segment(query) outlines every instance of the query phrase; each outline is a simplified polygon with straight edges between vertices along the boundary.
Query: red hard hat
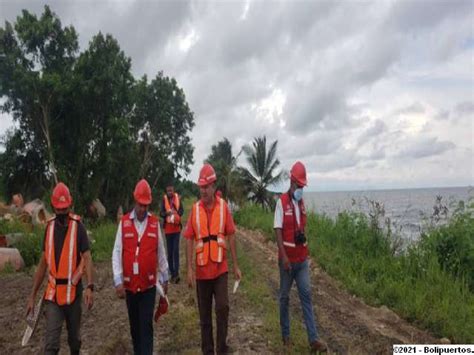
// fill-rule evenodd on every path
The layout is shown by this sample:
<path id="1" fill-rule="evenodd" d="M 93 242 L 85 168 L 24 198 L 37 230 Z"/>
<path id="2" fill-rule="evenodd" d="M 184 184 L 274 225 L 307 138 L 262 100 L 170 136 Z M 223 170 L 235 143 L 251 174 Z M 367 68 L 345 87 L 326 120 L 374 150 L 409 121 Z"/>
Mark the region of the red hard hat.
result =
<path id="1" fill-rule="evenodd" d="M 157 308 L 155 312 L 154 319 L 156 323 L 159 320 L 160 316 L 166 314 L 168 310 L 169 304 L 167 297 L 160 297 L 159 303 Z"/>
<path id="2" fill-rule="evenodd" d="M 217 180 L 214 168 L 209 164 L 207 163 L 201 168 L 199 176 L 198 183 L 197 181 L 198 186 L 205 186 Z"/>
<path id="3" fill-rule="evenodd" d="M 297 161 L 292 167 L 290 172 L 291 176 L 291 181 L 295 181 L 298 185 L 302 186 L 306 186 L 307 184 L 306 170 L 304 164 L 299 161 Z"/>
<path id="4" fill-rule="evenodd" d="M 134 191 L 134 197 L 135 201 L 143 205 L 147 205 L 151 204 L 152 200 L 152 194 L 150 186 L 146 180 L 142 178 L 137 184 Z"/>
<path id="5" fill-rule="evenodd" d="M 60 182 L 54 187 L 51 198 L 51 203 L 55 209 L 62 209 L 70 207 L 72 203 L 72 197 L 68 188 L 64 183 Z"/>

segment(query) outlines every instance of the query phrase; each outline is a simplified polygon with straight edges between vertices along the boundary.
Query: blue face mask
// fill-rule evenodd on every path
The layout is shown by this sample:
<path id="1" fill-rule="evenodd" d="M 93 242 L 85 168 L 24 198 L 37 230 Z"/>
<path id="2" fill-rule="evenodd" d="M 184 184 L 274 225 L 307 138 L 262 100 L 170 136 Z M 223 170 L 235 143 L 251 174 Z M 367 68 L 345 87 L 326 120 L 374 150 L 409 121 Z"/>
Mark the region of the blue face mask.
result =
<path id="1" fill-rule="evenodd" d="M 303 197 L 303 188 L 298 188 L 293 192 L 293 196 L 296 201 L 300 201 Z"/>

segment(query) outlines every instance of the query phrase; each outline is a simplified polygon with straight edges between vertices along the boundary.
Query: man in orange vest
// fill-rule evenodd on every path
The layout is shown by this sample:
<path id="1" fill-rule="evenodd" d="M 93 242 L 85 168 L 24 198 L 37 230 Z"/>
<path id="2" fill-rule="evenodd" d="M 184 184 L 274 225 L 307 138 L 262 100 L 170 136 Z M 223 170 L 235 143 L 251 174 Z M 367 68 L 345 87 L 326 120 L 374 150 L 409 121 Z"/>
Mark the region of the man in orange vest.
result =
<path id="1" fill-rule="evenodd" d="M 171 183 L 166 188 L 166 193 L 163 197 L 160 215 L 163 219 L 163 226 L 166 237 L 166 241 L 168 258 L 168 263 L 171 275 L 171 282 L 176 284 L 180 282 L 179 271 L 179 247 L 180 235 L 182 226 L 181 221 L 181 217 L 184 211 L 178 194 L 174 191 L 174 187 Z"/>
<path id="2" fill-rule="evenodd" d="M 153 353 L 153 316 L 157 287 L 163 287 L 166 294 L 168 278 L 168 267 L 158 218 L 148 211 L 152 198 L 151 188 L 146 180 L 142 179 L 137 184 L 134 191 L 135 206 L 133 210 L 122 217 L 118 227 L 112 258 L 113 276 L 116 293 L 119 298 L 126 298 L 126 302 L 134 351 L 135 355 L 148 355 Z"/>
<path id="3" fill-rule="evenodd" d="M 226 252 L 227 248 L 226 240 L 228 240 L 233 261 L 234 274 L 237 281 L 241 279 L 241 272 L 238 265 L 234 235 L 235 231 L 235 225 L 226 203 L 223 199 L 215 196 L 215 189 L 216 174 L 211 164 L 205 164 L 200 172 L 198 183 L 200 190 L 201 199 L 194 204 L 188 220 L 184 235 L 187 240 L 187 279 L 189 287 L 193 287 L 196 279 L 197 292 L 201 331 L 201 346 L 203 354 L 214 354 L 214 345 L 212 325 L 212 305 L 214 296 L 217 329 L 216 350 L 218 355 L 230 352 L 230 348 L 227 344 L 227 337 L 229 306 L 228 295 L 228 269 Z M 193 255 L 195 255 L 195 272 L 193 268 Z"/>
<path id="4" fill-rule="evenodd" d="M 313 312 L 308 257 L 307 240 L 305 235 L 306 213 L 303 198 L 303 188 L 307 185 L 306 170 L 304 165 L 298 161 L 293 166 L 290 173 L 291 177 L 290 189 L 279 197 L 276 205 L 274 219 L 274 226 L 279 252 L 280 286 L 280 323 L 284 346 L 290 346 L 289 295 L 293 282 L 296 283 L 301 304 L 309 342 L 312 351 L 327 351 L 327 345 L 319 339 L 316 321 Z"/>
<path id="5" fill-rule="evenodd" d="M 46 326 L 45 335 L 45 354 L 58 354 L 60 347 L 60 339 L 62 324 L 66 319 L 68 334 L 68 342 L 71 354 L 79 354 L 81 343 L 80 335 L 81 307 L 81 302 L 83 294 L 83 288 L 81 277 L 85 269 L 88 284 L 83 298 L 88 309 L 92 308 L 94 287 L 93 280 L 93 267 L 89 243 L 86 230 L 79 216 L 71 213 L 72 198 L 68 188 L 65 184 L 60 182 L 55 187 L 50 199 L 56 215 L 48 221 L 43 244 L 43 249 L 34 278 L 32 291 L 28 300 L 27 315 L 34 311 L 34 301 L 48 268 L 48 282 L 44 297 L 45 301 Z"/>

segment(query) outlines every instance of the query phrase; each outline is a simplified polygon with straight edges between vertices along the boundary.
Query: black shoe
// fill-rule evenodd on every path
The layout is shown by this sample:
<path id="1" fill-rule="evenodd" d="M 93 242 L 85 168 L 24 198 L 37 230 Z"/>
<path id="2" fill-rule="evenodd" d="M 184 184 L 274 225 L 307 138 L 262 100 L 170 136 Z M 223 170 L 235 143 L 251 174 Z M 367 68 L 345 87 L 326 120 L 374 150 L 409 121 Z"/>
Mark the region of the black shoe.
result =
<path id="1" fill-rule="evenodd" d="M 320 340 L 317 340 L 310 344 L 310 346 L 311 352 L 315 353 L 316 352 L 327 352 L 327 344 Z"/>
<path id="2" fill-rule="evenodd" d="M 176 284 L 178 284 L 180 281 L 180 277 L 178 276 L 176 276 L 174 282 Z"/>

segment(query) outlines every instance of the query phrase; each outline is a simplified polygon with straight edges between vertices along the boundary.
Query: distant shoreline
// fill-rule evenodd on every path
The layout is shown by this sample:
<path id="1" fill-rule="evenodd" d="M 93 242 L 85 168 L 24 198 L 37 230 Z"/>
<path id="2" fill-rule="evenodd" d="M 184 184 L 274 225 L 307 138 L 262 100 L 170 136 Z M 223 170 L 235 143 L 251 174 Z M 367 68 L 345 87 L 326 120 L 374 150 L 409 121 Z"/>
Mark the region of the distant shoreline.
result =
<path id="1" fill-rule="evenodd" d="M 445 186 L 425 187 L 391 188 L 383 188 L 365 189 L 351 190 L 353 189 L 341 190 L 305 190 L 305 193 L 343 193 L 348 192 L 346 193 L 355 192 L 359 193 L 362 192 L 383 192 L 396 191 L 419 190 L 445 189 L 463 189 L 474 190 L 474 185 L 469 185 L 465 186 Z M 286 190 L 282 191 L 270 191 L 275 194 L 280 194 L 286 192 Z"/>

